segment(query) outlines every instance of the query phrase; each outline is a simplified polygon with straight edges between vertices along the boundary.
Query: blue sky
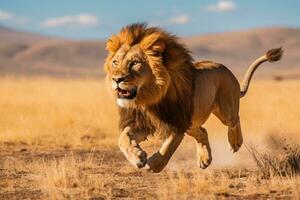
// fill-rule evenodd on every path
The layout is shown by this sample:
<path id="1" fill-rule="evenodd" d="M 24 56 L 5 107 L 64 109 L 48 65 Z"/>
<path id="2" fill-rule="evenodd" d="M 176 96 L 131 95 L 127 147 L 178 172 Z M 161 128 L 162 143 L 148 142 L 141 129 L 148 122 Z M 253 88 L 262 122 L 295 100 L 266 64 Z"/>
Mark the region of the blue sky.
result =
<path id="1" fill-rule="evenodd" d="M 35 32 L 53 36 L 58 36 L 67 38 L 84 39 L 104 39 L 113 33 L 117 32 L 121 27 L 127 24 L 137 22 L 146 22 L 152 25 L 161 26 L 174 33 L 181 36 L 187 36 L 206 33 L 231 31 L 268 26 L 273 26 L 300 27 L 300 1 L 292 0 L 253 0 L 249 1 L 243 0 L 142 0 L 129 0 L 127 1 L 115 0 L 25 0 L 0 0 L 0 25 L 23 31 Z"/>

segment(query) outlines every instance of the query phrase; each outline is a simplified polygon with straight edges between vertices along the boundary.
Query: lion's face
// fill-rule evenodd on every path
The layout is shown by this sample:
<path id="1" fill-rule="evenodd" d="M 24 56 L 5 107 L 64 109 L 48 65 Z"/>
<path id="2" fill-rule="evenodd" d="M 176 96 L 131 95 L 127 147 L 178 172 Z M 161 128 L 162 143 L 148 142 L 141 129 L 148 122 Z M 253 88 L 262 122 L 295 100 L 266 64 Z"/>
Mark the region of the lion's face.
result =
<path id="1" fill-rule="evenodd" d="M 136 25 L 124 27 L 117 35 L 113 35 L 107 42 L 106 47 L 109 53 L 104 66 L 107 74 L 106 79 L 116 99 L 117 104 L 122 107 L 146 107 L 160 102 L 162 98 L 166 95 L 170 85 L 171 77 L 168 69 L 165 65 L 166 61 L 164 55 L 167 54 L 167 50 L 168 34 L 157 29 L 147 29 L 144 24 L 136 24 Z"/>
<path id="2" fill-rule="evenodd" d="M 138 44 L 132 46 L 124 45 L 120 47 L 112 58 L 107 61 L 107 78 L 111 89 L 116 99 L 117 104 L 122 107 L 132 107 L 143 104 L 145 96 L 151 92 L 154 96 L 156 91 L 151 91 L 152 87 L 149 87 L 155 82 L 154 80 L 155 78 L 147 61 L 147 57 Z"/>

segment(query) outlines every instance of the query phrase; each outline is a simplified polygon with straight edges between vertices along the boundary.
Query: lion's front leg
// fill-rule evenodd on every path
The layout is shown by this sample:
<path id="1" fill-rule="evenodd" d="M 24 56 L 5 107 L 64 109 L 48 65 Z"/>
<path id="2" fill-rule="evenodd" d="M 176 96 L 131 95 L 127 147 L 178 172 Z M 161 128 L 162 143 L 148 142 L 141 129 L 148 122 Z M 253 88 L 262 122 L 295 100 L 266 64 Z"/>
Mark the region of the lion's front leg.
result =
<path id="1" fill-rule="evenodd" d="M 148 159 L 146 168 L 147 167 L 149 171 L 156 172 L 156 173 L 162 171 L 167 164 L 171 157 L 178 147 L 182 140 L 184 136 L 184 134 L 177 135 L 175 134 L 171 134 L 165 141 L 159 151 L 154 154 L 149 158 Z"/>
<path id="2" fill-rule="evenodd" d="M 146 134 L 136 133 L 132 132 L 131 128 L 129 127 L 125 127 L 120 136 L 119 141 L 119 146 L 122 151 L 125 155 L 128 161 L 129 161 L 135 166 L 139 168 L 141 168 L 145 166 L 147 161 L 147 155 L 145 151 L 139 146 L 139 143 L 145 140 L 147 136 Z"/>

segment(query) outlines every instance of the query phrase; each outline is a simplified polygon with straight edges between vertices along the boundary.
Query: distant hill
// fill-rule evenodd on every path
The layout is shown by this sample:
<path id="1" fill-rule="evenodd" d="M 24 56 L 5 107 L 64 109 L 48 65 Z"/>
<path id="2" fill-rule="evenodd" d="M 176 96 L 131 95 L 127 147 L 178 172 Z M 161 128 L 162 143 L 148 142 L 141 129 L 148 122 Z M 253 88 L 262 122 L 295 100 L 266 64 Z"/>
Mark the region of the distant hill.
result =
<path id="1" fill-rule="evenodd" d="M 36 34 L 31 33 L 23 32 L 16 31 L 5 27 L 1 27 L 0 25 L 0 42 L 8 42 L 23 43 L 27 43 L 36 42 L 47 39 L 50 39 L 50 37 L 43 36 Z"/>
<path id="2" fill-rule="evenodd" d="M 244 72 L 254 59 L 263 54 L 269 49 L 277 47 L 282 47 L 284 50 L 284 55 L 281 61 L 272 65 L 272 68 L 269 63 L 263 66 L 255 76 L 273 76 L 273 74 L 278 75 L 282 74 L 288 76 L 298 74 L 300 78 L 300 58 L 299 54 L 300 50 L 300 29 L 284 28 L 277 28 L 263 28 L 241 31 L 195 36 L 183 39 L 183 41 L 192 51 L 195 59 L 210 59 L 224 64 L 238 74 L 244 74 Z"/>
<path id="3" fill-rule="evenodd" d="M 78 41 L 47 37 L 35 34 L 19 32 L 0 27 L 0 75 L 28 76 L 37 75 L 53 76 L 90 77 L 101 77 L 103 74 L 102 67 L 106 54 L 104 41 Z M 300 50 L 300 29 L 282 28 L 264 28 L 235 32 L 230 32 L 197 36 L 182 38 L 182 42 L 186 44 L 191 51 L 195 59 L 199 59 L 204 60 L 208 59 L 223 63 L 240 77 L 253 60 L 264 53 L 267 49 L 281 46 L 285 49 L 285 54 L 282 61 L 271 67 L 267 65 L 260 69 L 256 76 L 269 77 L 281 75 L 286 76 L 300 76 L 300 58 L 299 54 Z"/>
<path id="4" fill-rule="evenodd" d="M 36 34 L 17 32 L 4 28 L 0 28 L 0 75 L 24 75 L 28 76 L 33 75 L 58 76 L 100 76 L 102 73 L 101 66 L 105 56 L 104 41 L 73 41 L 64 39 L 41 36 Z"/>

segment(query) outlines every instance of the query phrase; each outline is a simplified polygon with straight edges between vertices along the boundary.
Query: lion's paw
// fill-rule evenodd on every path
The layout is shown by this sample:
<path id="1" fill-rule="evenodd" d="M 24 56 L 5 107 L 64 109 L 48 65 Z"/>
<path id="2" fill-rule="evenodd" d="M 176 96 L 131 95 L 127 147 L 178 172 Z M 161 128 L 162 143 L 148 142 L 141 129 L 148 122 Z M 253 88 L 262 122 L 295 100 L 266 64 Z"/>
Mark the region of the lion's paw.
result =
<path id="1" fill-rule="evenodd" d="M 208 167 L 211 163 L 212 159 L 210 147 L 204 146 L 198 146 L 197 150 L 198 164 L 200 168 L 204 169 Z"/>
<path id="2" fill-rule="evenodd" d="M 243 141 L 242 139 L 237 139 L 235 140 L 229 140 L 229 147 L 230 151 L 234 153 L 237 152 L 242 145 Z"/>
<path id="3" fill-rule="evenodd" d="M 239 122 L 233 127 L 229 127 L 228 134 L 229 149 L 233 152 L 233 153 L 238 151 L 241 146 L 243 142 L 243 137 L 241 131 L 240 124 Z"/>
<path id="4" fill-rule="evenodd" d="M 145 166 L 147 162 L 147 156 L 146 152 L 141 149 L 142 148 L 136 147 L 132 147 L 127 150 L 125 154 L 127 159 L 135 166 L 139 168 L 141 168 Z"/>
<path id="5" fill-rule="evenodd" d="M 151 171 L 155 173 L 157 173 L 163 170 L 164 168 L 167 164 L 167 162 L 165 158 L 158 152 L 154 154 L 149 158 L 148 159 L 147 164 L 146 166 L 147 170 Z"/>
<path id="6" fill-rule="evenodd" d="M 241 134 L 237 134 L 230 136 L 228 139 L 229 147 L 230 151 L 234 153 L 237 152 L 242 145 L 243 143 L 243 138 Z"/>

